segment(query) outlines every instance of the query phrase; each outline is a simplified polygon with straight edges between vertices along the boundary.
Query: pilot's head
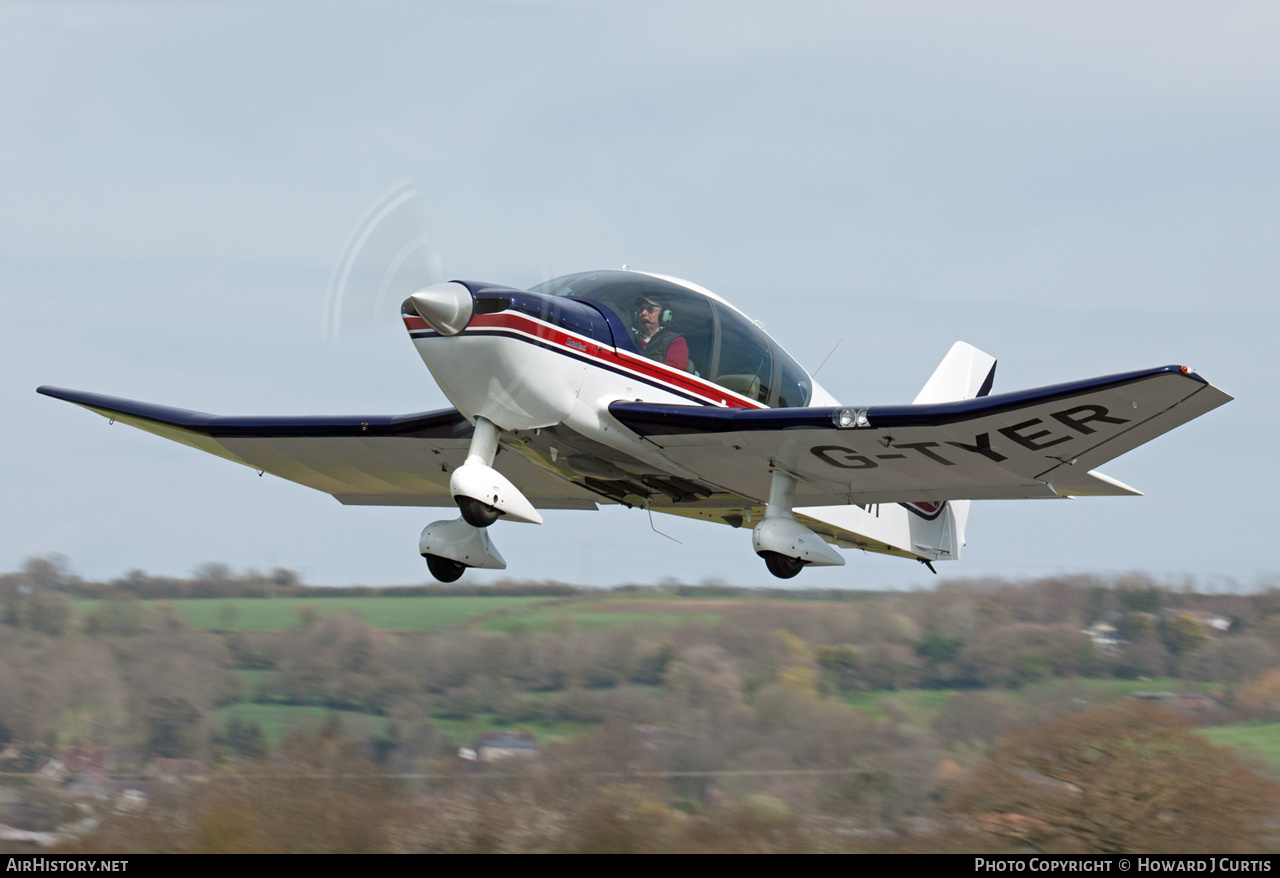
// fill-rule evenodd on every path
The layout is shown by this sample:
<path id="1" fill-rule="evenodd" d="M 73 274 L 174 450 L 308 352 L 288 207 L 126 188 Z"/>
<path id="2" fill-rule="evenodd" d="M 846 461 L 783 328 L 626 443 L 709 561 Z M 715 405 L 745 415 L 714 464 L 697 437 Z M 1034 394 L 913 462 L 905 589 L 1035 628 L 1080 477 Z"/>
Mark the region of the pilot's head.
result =
<path id="1" fill-rule="evenodd" d="M 637 328 L 643 336 L 647 337 L 651 336 L 671 321 L 672 315 L 666 304 L 652 297 L 642 296 L 635 299 L 636 322 Z"/>

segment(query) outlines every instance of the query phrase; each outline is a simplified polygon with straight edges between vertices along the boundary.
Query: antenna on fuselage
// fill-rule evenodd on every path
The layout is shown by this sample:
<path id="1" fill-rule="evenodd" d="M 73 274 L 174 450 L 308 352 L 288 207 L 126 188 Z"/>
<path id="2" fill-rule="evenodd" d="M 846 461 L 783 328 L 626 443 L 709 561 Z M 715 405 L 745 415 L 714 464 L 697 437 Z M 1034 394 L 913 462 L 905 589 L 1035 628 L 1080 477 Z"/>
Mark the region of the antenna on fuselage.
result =
<path id="1" fill-rule="evenodd" d="M 841 343 L 842 343 L 843 339 L 839 339 L 836 343 L 826 357 L 815 371 L 810 377 L 816 381 L 817 374 L 834 353 Z"/>

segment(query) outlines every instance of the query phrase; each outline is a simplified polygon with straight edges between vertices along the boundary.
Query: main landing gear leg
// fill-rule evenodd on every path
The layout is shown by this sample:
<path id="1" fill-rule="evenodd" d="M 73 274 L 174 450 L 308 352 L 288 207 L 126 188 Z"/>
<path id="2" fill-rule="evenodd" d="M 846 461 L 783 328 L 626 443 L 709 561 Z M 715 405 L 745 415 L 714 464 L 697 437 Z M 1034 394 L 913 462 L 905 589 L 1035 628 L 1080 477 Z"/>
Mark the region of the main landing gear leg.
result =
<path id="1" fill-rule="evenodd" d="M 450 480 L 450 491 L 465 521 L 476 528 L 487 528 L 501 516 L 517 521 L 541 524 L 543 519 L 533 506 L 515 486 L 492 466 L 498 448 L 499 434 L 497 426 L 486 418 L 477 415 L 474 426 L 474 432 L 465 462 L 452 473 Z"/>
<path id="2" fill-rule="evenodd" d="M 498 441 L 498 430 L 492 422 L 482 417 L 476 417 L 475 427 L 467 458 L 464 465 L 477 465 L 491 469 L 496 452 Z M 501 511 L 478 498 L 455 493 L 454 497 L 463 518 L 474 527 L 483 528 L 490 526 L 502 515 Z"/>
<path id="3" fill-rule="evenodd" d="M 795 476 L 776 468 L 772 473 L 769 497 L 764 519 L 753 529 L 753 547 L 758 555 L 764 559 L 770 572 L 780 578 L 793 578 L 807 565 L 842 566 L 845 562 L 843 556 L 819 536 L 793 518 L 796 483 Z"/>

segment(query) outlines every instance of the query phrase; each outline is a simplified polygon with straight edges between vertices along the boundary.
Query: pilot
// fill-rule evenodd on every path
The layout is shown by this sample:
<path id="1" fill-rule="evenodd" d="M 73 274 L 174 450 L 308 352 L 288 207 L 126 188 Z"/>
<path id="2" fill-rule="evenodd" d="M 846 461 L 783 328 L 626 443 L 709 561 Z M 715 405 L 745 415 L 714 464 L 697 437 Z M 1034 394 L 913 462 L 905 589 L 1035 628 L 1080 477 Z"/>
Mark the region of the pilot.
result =
<path id="1" fill-rule="evenodd" d="M 662 302 L 646 295 L 635 299 L 635 325 L 631 328 L 636 347 L 642 355 L 683 371 L 689 371 L 689 351 L 686 339 L 682 336 L 670 333 L 667 328 L 672 319 L 671 310 Z"/>

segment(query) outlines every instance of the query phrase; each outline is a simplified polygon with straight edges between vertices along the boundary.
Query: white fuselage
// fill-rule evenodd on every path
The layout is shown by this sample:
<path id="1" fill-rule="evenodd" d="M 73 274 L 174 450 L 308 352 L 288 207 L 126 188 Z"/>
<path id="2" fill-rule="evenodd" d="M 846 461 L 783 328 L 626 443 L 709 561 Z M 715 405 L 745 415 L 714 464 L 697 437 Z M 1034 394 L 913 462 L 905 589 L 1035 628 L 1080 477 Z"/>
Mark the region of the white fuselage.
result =
<path id="1" fill-rule="evenodd" d="M 617 422 L 608 413 L 609 403 L 622 400 L 682 405 L 706 405 L 737 408 L 767 408 L 763 403 L 688 371 L 676 369 L 613 344 L 607 344 L 527 313 L 511 310 L 474 316 L 465 330 L 453 336 L 441 336 L 419 317 L 407 315 L 404 322 L 422 359 L 451 403 L 470 421 L 482 416 L 504 431 L 527 431 L 563 425 L 591 440 L 678 472 L 683 469 L 661 455 L 657 448 Z M 836 401 L 823 389 L 813 384 L 811 405 L 836 405 Z M 693 284 L 685 287 L 702 295 L 711 295 Z M 722 307 L 732 307 L 717 298 Z"/>
<path id="2" fill-rule="evenodd" d="M 745 370 L 725 372 L 725 337 L 715 339 L 715 367 L 691 355 L 683 370 L 635 352 L 633 330 L 619 329 L 617 320 L 578 332 L 558 318 L 554 303 L 540 302 L 539 294 L 512 290 L 512 296 L 531 297 L 516 307 L 487 310 L 478 306 L 465 328 L 451 335 L 442 335 L 421 317 L 406 311 L 405 322 L 418 352 L 447 397 L 470 422 L 489 421 L 525 456 L 538 458 L 541 464 L 615 502 L 647 504 L 656 499 L 655 509 L 714 520 L 758 522 L 767 515 L 768 497 L 740 495 L 673 461 L 660 446 L 629 429 L 610 414 L 609 404 L 620 401 L 762 410 L 782 392 L 777 388 L 784 353 L 760 333 L 779 364 L 766 384 L 750 371 L 752 357 L 731 359 Z M 842 531 L 865 535 L 885 549 L 913 557 L 956 557 L 963 538 L 949 511 L 936 521 L 926 521 L 898 504 L 870 510 L 854 507 L 805 507 L 794 510 L 808 521 L 836 523 Z M 792 520 L 790 508 L 779 511 L 773 527 L 786 527 L 817 541 L 799 554 L 806 563 L 844 563 L 809 530 Z M 702 500 L 663 502 L 660 493 L 670 478 L 688 480 L 685 485 L 705 486 Z M 810 389 L 801 405 L 834 406 L 839 403 L 795 366 Z M 489 497 L 487 492 L 464 490 L 456 473 L 454 494 Z M 789 533 L 778 536 L 796 556 L 797 537 Z M 601 336 L 625 334 L 622 344 L 606 342 Z M 658 494 L 636 494 L 638 480 Z M 701 376 L 699 366 L 715 372 L 718 381 Z M 739 330 L 750 321 L 734 309 Z M 756 527 L 755 540 L 772 538 L 760 532 Z M 731 322 L 721 313 L 717 327 Z M 865 543 L 842 541 L 846 545 L 866 547 Z M 659 477 L 657 488 L 645 475 Z M 732 308 L 716 298 L 717 308 Z M 608 481 L 611 469 L 619 481 Z"/>

